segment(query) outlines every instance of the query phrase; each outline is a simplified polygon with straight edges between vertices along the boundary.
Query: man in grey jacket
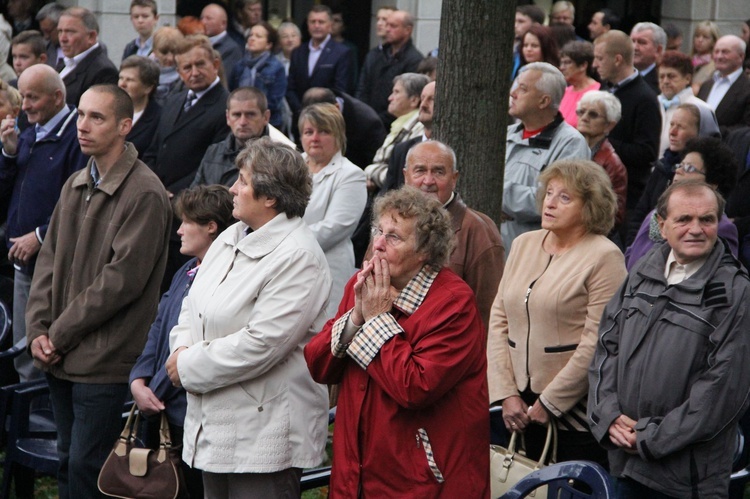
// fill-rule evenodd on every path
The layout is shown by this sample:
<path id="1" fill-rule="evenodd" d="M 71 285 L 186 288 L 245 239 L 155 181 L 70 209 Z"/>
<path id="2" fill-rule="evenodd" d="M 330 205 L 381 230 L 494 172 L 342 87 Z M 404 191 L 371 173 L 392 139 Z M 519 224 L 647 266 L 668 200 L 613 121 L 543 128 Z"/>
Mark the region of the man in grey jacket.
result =
<path id="1" fill-rule="evenodd" d="M 724 201 L 716 190 L 698 179 L 672 184 L 658 200 L 657 211 L 660 232 L 666 243 L 654 247 L 633 269 L 619 292 L 606 307 L 600 325 L 597 352 L 590 368 L 588 410 L 592 434 L 608 450 L 611 473 L 617 480 L 618 498 L 663 497 L 727 497 L 738 421 L 747 408 L 750 383 L 750 364 L 746 360 L 750 347 L 750 315 L 747 310 L 750 288 L 747 273 L 717 236 L 718 222 L 724 211 Z"/>
<path id="2" fill-rule="evenodd" d="M 266 96 L 261 91 L 254 87 L 240 87 L 232 92 L 227 99 L 226 121 L 230 131 L 225 140 L 209 146 L 201 162 L 191 186 L 215 184 L 220 184 L 231 187 L 237 179 L 239 170 L 235 164 L 235 159 L 248 141 L 267 136 L 274 142 L 279 142 L 294 148 L 295 144 L 281 132 L 269 123 L 270 113 L 268 109 Z"/>
<path id="3" fill-rule="evenodd" d="M 541 220 L 536 204 L 537 179 L 543 168 L 559 159 L 590 159 L 590 150 L 583 136 L 574 128 L 566 123 L 558 110 L 566 87 L 565 78 L 559 70 L 548 63 L 539 62 L 528 64 L 521 68 L 510 93 L 511 100 L 509 114 L 521 122 L 508 127 L 507 133 L 503 201 L 503 220 L 501 232 L 507 255 L 512 242 L 519 234 L 541 228 Z"/>

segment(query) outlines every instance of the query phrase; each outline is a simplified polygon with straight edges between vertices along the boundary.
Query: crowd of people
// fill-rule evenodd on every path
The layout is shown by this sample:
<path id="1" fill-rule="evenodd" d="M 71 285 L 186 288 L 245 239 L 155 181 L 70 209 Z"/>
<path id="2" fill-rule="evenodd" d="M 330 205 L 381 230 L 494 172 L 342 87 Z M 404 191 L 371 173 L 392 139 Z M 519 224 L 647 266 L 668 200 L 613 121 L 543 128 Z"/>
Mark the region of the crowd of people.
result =
<path id="1" fill-rule="evenodd" d="M 125 47 L 119 69 L 111 61 L 95 15 L 85 8 L 49 3 L 35 13 L 10 2 L 8 27 L 11 67 L 0 67 L 0 208 L 13 275 L 13 342 L 26 342 L 26 351 L 14 361 L 20 381 L 46 379 L 58 432 L 60 498 L 99 497 L 97 475 L 121 428 L 121 409 L 130 396 L 145 417 L 144 445 L 158 445 L 159 413 L 169 418 L 172 443 L 183 447 L 184 497 L 299 497 L 301 472 L 324 461 L 329 407 L 336 406 L 330 497 L 489 497 L 490 406 L 499 404 L 506 433 L 522 432 L 529 457 L 540 455 L 549 424 L 558 428 L 557 460 L 593 460 L 611 471 L 620 498 L 727 496 L 734 440 L 750 396 L 746 302 L 750 291 L 750 206 L 745 195 L 750 167 L 750 19 L 741 35 L 722 34 L 711 20 L 697 24 L 688 54 L 675 27 L 642 21 L 623 33 L 617 13 L 604 8 L 591 16 L 588 41 L 574 33 L 575 6 L 555 1 L 549 15 L 533 4 L 516 7 L 501 221 L 468 207 L 457 190 L 460 167 L 449 140 L 434 140 L 437 58 L 421 54 L 412 41 L 415 16 L 392 6 L 377 9 L 377 45 L 360 62 L 355 46 L 343 39 L 343 15 L 317 3 L 306 15 L 306 42 L 297 24 L 264 20 L 262 0 L 238 0 L 233 11 L 212 2 L 197 16 L 161 28 L 155 0 L 131 0 L 129 14 L 137 36 Z"/>

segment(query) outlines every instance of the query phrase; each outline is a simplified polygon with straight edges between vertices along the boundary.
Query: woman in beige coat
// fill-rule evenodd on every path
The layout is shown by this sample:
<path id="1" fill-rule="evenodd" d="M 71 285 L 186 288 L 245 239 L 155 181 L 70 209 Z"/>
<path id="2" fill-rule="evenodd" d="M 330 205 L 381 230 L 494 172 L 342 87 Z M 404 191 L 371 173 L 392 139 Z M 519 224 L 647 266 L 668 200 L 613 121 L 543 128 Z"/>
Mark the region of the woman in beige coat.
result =
<path id="1" fill-rule="evenodd" d="M 626 274 L 622 252 L 605 236 L 613 227 L 617 202 L 606 172 L 598 164 L 583 160 L 566 160 L 553 163 L 539 176 L 538 205 L 542 219 L 542 229 L 522 234 L 513 244 L 490 316 L 488 352 L 488 367 L 490 403 L 502 403 L 504 422 L 508 431 L 525 432 L 527 449 L 531 456 L 539 457 L 546 432 L 543 426 L 550 421 L 558 427 L 558 460 L 587 459 L 606 464 L 606 453 L 589 434 L 586 419 L 587 370 L 594 354 L 600 317 L 604 307 L 624 280 Z"/>

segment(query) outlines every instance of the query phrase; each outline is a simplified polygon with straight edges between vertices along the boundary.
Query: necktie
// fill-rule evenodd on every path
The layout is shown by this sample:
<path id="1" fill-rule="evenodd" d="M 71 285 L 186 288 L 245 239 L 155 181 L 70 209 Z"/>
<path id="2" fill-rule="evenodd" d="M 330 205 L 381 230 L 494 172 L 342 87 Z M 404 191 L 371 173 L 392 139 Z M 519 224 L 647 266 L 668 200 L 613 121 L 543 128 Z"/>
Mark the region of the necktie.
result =
<path id="1" fill-rule="evenodd" d="M 183 107 L 183 111 L 188 111 L 194 104 L 196 100 L 196 96 L 194 92 L 191 90 L 189 90 L 187 96 L 185 103 Z"/>

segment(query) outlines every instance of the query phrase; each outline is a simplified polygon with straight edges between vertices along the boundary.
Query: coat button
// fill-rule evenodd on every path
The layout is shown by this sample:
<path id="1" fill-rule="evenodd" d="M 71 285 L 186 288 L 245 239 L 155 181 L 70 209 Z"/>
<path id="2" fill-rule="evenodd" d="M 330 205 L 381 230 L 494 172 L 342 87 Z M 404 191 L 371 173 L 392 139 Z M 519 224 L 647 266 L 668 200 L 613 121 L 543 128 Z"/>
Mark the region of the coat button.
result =
<path id="1" fill-rule="evenodd" d="M 363 391 L 365 390 L 365 386 L 364 384 L 360 384 L 359 387 L 359 389 Z"/>

